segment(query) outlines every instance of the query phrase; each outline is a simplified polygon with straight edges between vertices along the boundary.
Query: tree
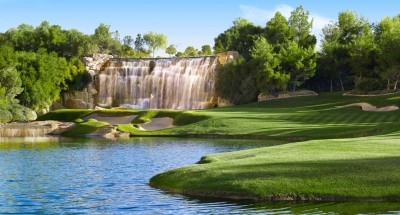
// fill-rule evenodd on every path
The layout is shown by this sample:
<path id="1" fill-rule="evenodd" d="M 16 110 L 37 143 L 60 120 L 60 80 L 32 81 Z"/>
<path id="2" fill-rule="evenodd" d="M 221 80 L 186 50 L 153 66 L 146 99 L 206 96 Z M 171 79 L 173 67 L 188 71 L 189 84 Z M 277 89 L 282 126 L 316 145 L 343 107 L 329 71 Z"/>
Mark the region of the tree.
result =
<path id="1" fill-rule="evenodd" d="M 271 44 L 277 48 L 274 48 L 278 53 L 280 46 L 278 45 L 288 42 L 291 37 L 291 33 L 292 34 L 287 21 L 285 17 L 279 12 L 276 12 L 274 17 L 269 21 L 267 22 L 265 30 L 265 36 L 270 44 Z"/>
<path id="2" fill-rule="evenodd" d="M 180 52 L 177 52 L 175 56 L 180 58 L 185 57 L 186 57 L 184 53 Z"/>
<path id="3" fill-rule="evenodd" d="M 15 68 L 17 61 L 17 59 L 13 48 L 7 45 L 2 45 L 0 48 L 0 87 L 4 93 L 4 97 L 0 98 L 0 102 L 3 105 L 0 105 L 0 109 L 4 109 L 10 105 L 15 104 L 19 102 L 15 97 L 20 94 L 23 90 L 22 86 L 21 88 L 22 83 L 19 74 Z"/>
<path id="4" fill-rule="evenodd" d="M 113 55 L 118 56 L 122 54 L 121 45 L 119 39 L 119 35 L 118 31 L 114 32 L 110 32 L 110 26 L 102 23 L 95 29 L 95 33 L 91 36 L 96 45 L 97 44 L 100 53 L 112 54 Z"/>
<path id="5" fill-rule="evenodd" d="M 138 54 L 139 52 L 139 58 L 141 58 L 141 53 L 143 53 L 144 49 L 145 41 L 141 35 L 142 34 L 137 34 L 137 36 L 134 43 L 135 45 L 135 49 Z"/>
<path id="6" fill-rule="evenodd" d="M 338 21 L 330 24 L 323 29 L 323 37 L 322 44 L 319 56 L 325 59 L 322 62 L 326 65 L 318 67 L 323 70 L 317 73 L 323 72 L 322 73 L 330 71 L 333 75 L 328 75 L 331 79 L 338 76 L 342 90 L 344 90 L 347 82 L 347 87 L 352 87 L 364 78 L 374 77 L 375 63 L 373 59 L 374 53 L 374 45 L 373 36 L 368 22 L 363 17 L 359 18 L 353 11 L 346 11 L 339 13 Z"/>
<path id="7" fill-rule="evenodd" d="M 309 12 L 304 10 L 302 6 L 298 6 L 295 10 L 291 12 L 291 15 L 288 21 L 288 25 L 291 33 L 292 40 L 298 42 L 299 46 L 303 48 L 307 48 L 311 47 L 314 48 L 316 44 L 316 37 L 313 35 L 311 35 L 311 31 L 313 23 L 313 20 L 309 21 Z"/>
<path id="8" fill-rule="evenodd" d="M 132 46 L 134 42 L 133 38 L 132 37 L 128 35 L 129 36 L 125 36 L 123 40 L 123 44 L 128 46 Z"/>
<path id="9" fill-rule="evenodd" d="M 393 86 L 392 90 L 397 90 L 398 84 L 400 77 L 400 20 L 400 16 L 392 17 L 386 17 L 379 22 L 375 31 L 376 33 L 377 53 L 377 60 L 379 64 L 378 70 L 380 71 L 380 75 L 386 80 L 388 90 Z"/>
<path id="10" fill-rule="evenodd" d="M 192 46 L 189 46 L 185 49 L 184 54 L 185 56 L 190 57 L 194 57 L 198 56 L 199 51 Z"/>
<path id="11" fill-rule="evenodd" d="M 39 49 L 37 53 L 29 52 L 17 52 L 18 65 L 15 67 L 20 74 L 24 91 L 20 94 L 17 97 L 24 106 L 29 107 L 35 110 L 48 107 L 59 98 L 61 90 L 66 89 L 66 81 L 72 79 L 68 65 L 68 64 L 65 58 L 59 57 L 53 52 L 48 54 L 45 49 Z"/>
<path id="12" fill-rule="evenodd" d="M 278 90 L 282 90 L 286 89 L 286 85 L 290 78 L 290 75 L 281 70 L 281 56 L 273 51 L 273 46 L 263 37 L 259 37 L 256 41 L 251 53 L 252 59 L 252 68 L 254 68 L 256 77 L 257 87 L 260 92 L 272 92 Z"/>
<path id="13" fill-rule="evenodd" d="M 165 35 L 151 31 L 143 36 L 143 38 L 145 42 L 150 48 L 152 51 L 153 55 L 153 59 L 154 57 L 155 50 L 162 48 L 166 48 L 167 44 L 167 38 Z"/>
<path id="14" fill-rule="evenodd" d="M 214 49 L 216 53 L 219 53 L 227 51 L 238 51 L 246 60 L 250 59 L 250 53 L 252 48 L 254 44 L 255 39 L 262 34 L 263 30 L 260 26 L 257 26 L 247 20 L 242 18 L 238 18 L 233 22 L 233 26 L 228 29 L 222 33 L 218 35 L 218 37 L 214 39 L 215 43 Z"/>
<path id="15" fill-rule="evenodd" d="M 65 31 L 66 39 L 66 43 L 61 54 L 61 56 L 65 57 L 68 59 L 72 59 L 70 58 L 76 57 L 81 58 L 79 57 L 89 56 L 89 55 L 100 51 L 97 45 L 91 39 L 89 35 L 84 34 L 76 29 L 72 29 L 70 30 Z"/>
<path id="16" fill-rule="evenodd" d="M 216 91 L 217 95 L 224 99 L 226 99 L 230 102 L 236 105 L 249 103 L 252 102 L 257 101 L 259 92 L 257 89 L 256 78 L 254 73 L 254 69 L 249 67 L 253 64 L 250 64 L 242 57 L 234 60 L 230 63 L 224 65 L 219 68 L 216 74 Z"/>
<path id="17" fill-rule="evenodd" d="M 171 45 L 167 47 L 166 52 L 166 53 L 170 55 L 170 57 L 176 53 L 177 51 L 176 47 L 174 46 L 176 45 L 172 45 L 171 43 Z"/>
<path id="18" fill-rule="evenodd" d="M 213 54 L 212 51 L 211 46 L 209 45 L 203 45 L 201 48 L 201 52 L 200 50 L 199 55 L 204 56 L 211 56 Z"/>
<path id="19" fill-rule="evenodd" d="M 297 87 L 304 83 L 304 81 L 309 79 L 310 77 L 314 76 L 316 67 L 316 55 L 314 51 L 313 47 L 306 48 L 302 48 L 296 41 L 290 41 L 283 46 L 281 50 L 281 65 L 282 69 L 286 74 L 290 74 L 290 78 L 289 83 L 292 87 L 292 90 L 295 91 Z"/>

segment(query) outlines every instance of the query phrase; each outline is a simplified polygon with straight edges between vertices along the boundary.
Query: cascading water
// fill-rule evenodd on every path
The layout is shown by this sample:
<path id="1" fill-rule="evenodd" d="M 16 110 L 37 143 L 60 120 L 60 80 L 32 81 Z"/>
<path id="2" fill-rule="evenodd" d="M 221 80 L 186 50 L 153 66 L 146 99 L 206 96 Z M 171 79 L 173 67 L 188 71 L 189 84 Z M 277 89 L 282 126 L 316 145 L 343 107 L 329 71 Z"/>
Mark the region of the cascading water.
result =
<path id="1" fill-rule="evenodd" d="M 32 126 L 31 124 L 27 123 L 17 123 L 15 124 L 11 123 L 13 124 L 8 124 L 1 126 L 0 127 L 0 137 L 43 137 L 47 135 L 48 133 L 52 131 L 52 127 L 42 126 Z"/>
<path id="2" fill-rule="evenodd" d="M 0 125 L 0 138 L 5 137 L 44 137 L 50 134 L 59 134 L 64 131 L 65 131 L 74 126 L 74 123 L 68 122 L 61 122 L 49 120 L 47 121 L 39 121 L 20 123 L 11 123 Z"/>
<path id="3" fill-rule="evenodd" d="M 147 108 L 156 109 L 202 109 L 207 107 L 214 96 L 215 88 L 215 69 L 217 65 L 217 57 L 200 57 L 198 58 L 182 58 L 160 59 L 111 59 L 108 64 L 95 78 L 98 92 L 96 100 L 98 105 L 104 107 L 109 107 L 124 106 L 143 109 Z"/>

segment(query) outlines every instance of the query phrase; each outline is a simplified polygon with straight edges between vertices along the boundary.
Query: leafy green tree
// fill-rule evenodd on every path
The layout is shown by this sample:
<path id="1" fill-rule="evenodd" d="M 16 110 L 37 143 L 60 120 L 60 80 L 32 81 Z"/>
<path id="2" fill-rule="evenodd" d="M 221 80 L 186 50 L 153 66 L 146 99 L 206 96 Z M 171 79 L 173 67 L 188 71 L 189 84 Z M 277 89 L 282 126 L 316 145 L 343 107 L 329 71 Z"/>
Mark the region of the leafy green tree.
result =
<path id="1" fill-rule="evenodd" d="M 127 35 L 128 36 L 125 36 L 123 40 L 123 44 L 128 46 L 132 46 L 134 42 L 134 40 L 131 36 Z"/>
<path id="2" fill-rule="evenodd" d="M 0 85 L 4 93 L 4 97 L 0 98 L 0 100 L 3 100 L 3 105 L 0 105 L 0 109 L 4 109 L 4 106 L 11 105 L 19 102 L 15 97 L 20 94 L 23 90 L 22 86 L 21 88 L 22 83 L 18 73 L 15 68 L 16 62 L 17 64 L 17 59 L 14 51 L 12 47 L 5 45 L 0 46 Z"/>
<path id="3" fill-rule="evenodd" d="M 265 35 L 269 43 L 273 45 L 275 47 L 274 49 L 278 52 L 279 52 L 280 44 L 287 43 L 291 37 L 292 33 L 290 28 L 286 19 L 280 12 L 276 12 L 274 17 L 269 21 L 267 22 L 265 30 Z"/>
<path id="4" fill-rule="evenodd" d="M 400 77 L 400 19 L 400 15 L 393 17 L 385 17 L 379 22 L 375 31 L 376 35 L 377 51 L 377 60 L 379 64 L 378 70 L 380 71 L 380 75 L 386 80 L 387 84 L 387 89 L 391 89 L 391 85 L 393 90 L 397 90 L 398 84 Z"/>
<path id="5" fill-rule="evenodd" d="M 139 34 L 136 36 L 135 43 L 135 49 L 137 52 L 141 52 L 144 48 L 145 42 L 141 34 Z"/>
<path id="6" fill-rule="evenodd" d="M 374 46 L 373 36 L 368 22 L 363 17 L 359 18 L 353 11 L 345 11 L 340 13 L 339 12 L 338 21 L 330 24 L 323 29 L 323 37 L 322 44 L 319 56 L 323 58 L 324 66 L 319 66 L 322 73 L 329 71 L 334 74 L 329 75 L 331 78 L 339 76 L 339 78 L 342 90 L 344 90 L 346 85 L 351 88 L 364 77 L 369 78 L 374 76 L 375 65 L 374 58 Z M 341 81 L 343 77 L 345 80 Z"/>
<path id="7" fill-rule="evenodd" d="M 184 54 L 185 56 L 190 57 L 194 57 L 198 56 L 199 51 L 192 46 L 189 46 L 185 49 Z"/>
<path id="8" fill-rule="evenodd" d="M 34 27 L 30 25 L 26 24 L 20 24 L 16 29 L 14 28 L 9 29 L 4 35 L 6 41 L 11 44 L 14 48 L 15 50 L 22 51 L 34 51 L 38 49 L 37 36 Z"/>
<path id="9" fill-rule="evenodd" d="M 68 59 L 70 59 L 74 57 L 81 57 L 88 56 L 94 53 L 99 52 L 99 48 L 98 47 L 91 39 L 89 35 L 84 34 L 76 29 L 73 29 L 65 31 L 66 39 L 66 43 L 61 54 L 61 56 L 65 57 Z"/>
<path id="10" fill-rule="evenodd" d="M 40 25 L 35 28 L 36 33 L 37 37 L 37 41 L 38 45 L 36 46 L 36 50 L 32 50 L 33 51 L 37 51 L 37 49 L 41 48 L 45 48 L 46 49 L 50 52 L 58 52 L 61 57 L 63 52 L 67 42 L 66 34 L 65 33 L 60 26 L 56 25 L 50 25 L 48 21 L 43 21 Z"/>
<path id="11" fill-rule="evenodd" d="M 309 79 L 310 77 L 314 76 L 316 67 L 316 55 L 314 51 L 313 47 L 305 48 L 300 47 L 298 43 L 294 41 L 290 41 L 284 45 L 281 51 L 281 63 L 282 69 L 285 73 L 290 74 L 290 78 L 289 83 L 291 86 L 293 91 L 295 91 L 297 87 L 304 83 L 304 81 Z"/>
<path id="12" fill-rule="evenodd" d="M 286 85 L 290 78 L 290 75 L 281 70 L 281 57 L 273 51 L 273 46 L 263 37 L 259 37 L 256 41 L 251 53 L 252 58 L 251 63 L 255 71 L 255 75 L 258 89 L 261 92 L 273 92 L 277 90 L 282 90 L 286 89 Z"/>
<path id="13" fill-rule="evenodd" d="M 212 50 L 210 45 L 203 45 L 201 48 L 201 52 L 200 50 L 199 55 L 204 56 L 209 56 L 213 55 Z"/>
<path id="14" fill-rule="evenodd" d="M 257 26 L 247 20 L 242 18 L 238 18 L 233 22 L 233 26 L 228 29 L 222 33 L 218 35 L 218 37 L 214 39 L 215 43 L 214 49 L 216 53 L 219 53 L 227 51 L 238 51 L 246 60 L 250 59 L 250 53 L 252 48 L 254 44 L 255 39 L 262 34 L 263 30 L 260 26 Z"/>
<path id="15" fill-rule="evenodd" d="M 18 63 L 16 68 L 20 75 L 24 91 L 17 97 L 24 106 L 29 107 L 35 110 L 48 107 L 59 98 L 61 90 L 66 89 L 66 80 L 72 79 L 68 65 L 68 64 L 65 58 L 58 57 L 56 53 L 53 52 L 48 54 L 45 49 L 39 49 L 37 53 L 29 52 L 17 52 Z"/>
<path id="16" fill-rule="evenodd" d="M 77 57 L 73 57 L 68 63 L 68 72 L 71 78 L 66 78 L 66 84 L 68 85 L 68 89 L 72 91 L 80 91 L 84 89 L 84 87 L 92 81 L 92 79 L 91 75 L 87 72 L 85 67 L 83 63 Z"/>
<path id="17" fill-rule="evenodd" d="M 250 64 L 242 56 L 232 62 L 221 66 L 216 74 L 216 91 L 217 95 L 224 99 L 226 99 L 230 102 L 237 105 L 244 104 L 252 102 L 257 101 L 259 92 L 257 89 L 256 78 Z"/>
<path id="18" fill-rule="evenodd" d="M 314 48 L 316 44 L 316 37 L 313 35 L 311 35 L 311 31 L 313 23 L 313 20 L 309 21 L 309 12 L 304 10 L 302 6 L 298 6 L 295 10 L 291 12 L 291 15 L 288 21 L 288 25 L 291 33 L 292 40 L 298 42 L 299 46 L 305 48 L 310 48 L 310 47 Z"/>
<path id="19" fill-rule="evenodd" d="M 95 29 L 95 33 L 91 36 L 96 45 L 97 44 L 100 53 L 112 54 L 113 55 L 117 56 L 121 55 L 121 45 L 119 39 L 119 33 L 117 32 L 111 32 L 110 30 L 110 26 L 102 23 Z"/>
<path id="20" fill-rule="evenodd" d="M 177 53 L 177 50 L 174 44 L 173 46 L 171 43 L 171 45 L 167 47 L 166 52 L 168 54 L 171 56 L 172 56 Z"/>
<path id="21" fill-rule="evenodd" d="M 145 42 L 149 47 L 152 51 L 153 55 L 153 59 L 154 57 L 155 50 L 162 48 L 166 48 L 167 44 L 167 38 L 165 35 L 158 33 L 150 31 L 150 32 L 144 35 L 143 38 Z"/>
<path id="22" fill-rule="evenodd" d="M 185 57 L 187 56 L 185 54 L 181 52 L 177 52 L 175 56 L 180 58 Z"/>

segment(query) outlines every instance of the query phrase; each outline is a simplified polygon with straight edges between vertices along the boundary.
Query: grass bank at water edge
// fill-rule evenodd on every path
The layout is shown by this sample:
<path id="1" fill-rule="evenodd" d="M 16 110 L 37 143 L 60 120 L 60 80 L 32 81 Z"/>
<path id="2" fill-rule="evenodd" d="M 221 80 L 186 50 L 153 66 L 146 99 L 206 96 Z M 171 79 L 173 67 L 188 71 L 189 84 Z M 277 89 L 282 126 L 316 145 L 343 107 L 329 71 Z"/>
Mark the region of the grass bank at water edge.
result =
<path id="1" fill-rule="evenodd" d="M 203 196 L 208 196 L 237 199 L 249 199 L 275 201 L 280 200 L 349 201 L 400 201 L 400 172 L 398 168 L 400 164 L 400 133 L 390 135 L 364 138 L 344 139 L 316 140 L 282 145 L 206 156 L 202 158 L 199 164 L 184 167 L 168 171 L 155 176 L 149 181 L 152 186 L 175 192 Z"/>

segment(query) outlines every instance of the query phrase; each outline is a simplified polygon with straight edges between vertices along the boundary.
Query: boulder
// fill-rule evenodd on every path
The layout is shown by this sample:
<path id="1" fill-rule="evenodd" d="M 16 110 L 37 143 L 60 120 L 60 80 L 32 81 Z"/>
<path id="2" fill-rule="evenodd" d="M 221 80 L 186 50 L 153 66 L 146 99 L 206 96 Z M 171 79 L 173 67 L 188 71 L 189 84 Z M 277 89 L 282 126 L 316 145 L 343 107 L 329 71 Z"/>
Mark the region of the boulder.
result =
<path id="1" fill-rule="evenodd" d="M 218 63 L 223 65 L 227 63 L 231 62 L 235 59 L 239 57 L 239 53 L 236 51 L 228 51 L 220 53 L 219 53 L 216 55 L 218 59 Z"/>
<path id="2" fill-rule="evenodd" d="M 89 104 L 85 101 L 81 99 L 68 99 L 66 102 L 66 107 L 72 109 L 85 109 L 90 108 L 88 107 L 92 104 Z"/>

